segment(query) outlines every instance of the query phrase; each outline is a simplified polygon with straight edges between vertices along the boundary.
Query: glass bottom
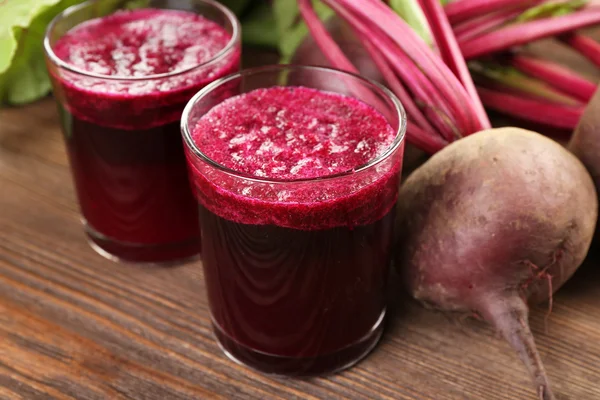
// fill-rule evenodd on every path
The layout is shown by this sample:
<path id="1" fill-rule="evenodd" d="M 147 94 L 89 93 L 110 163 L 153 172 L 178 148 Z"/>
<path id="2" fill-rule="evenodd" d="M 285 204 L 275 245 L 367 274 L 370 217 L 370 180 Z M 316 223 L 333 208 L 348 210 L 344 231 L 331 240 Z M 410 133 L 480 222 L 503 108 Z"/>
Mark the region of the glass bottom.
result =
<path id="1" fill-rule="evenodd" d="M 112 261 L 120 262 L 166 266 L 179 264 L 199 258 L 200 250 L 200 238 L 189 239 L 181 242 L 164 244 L 141 244 L 122 242 L 106 236 L 96 231 L 85 221 L 83 221 L 85 230 L 90 246 L 100 255 Z"/>
<path id="2" fill-rule="evenodd" d="M 281 376 L 321 376 L 336 373 L 353 366 L 364 358 L 372 351 L 379 341 L 383 333 L 385 310 L 367 335 L 353 344 L 335 352 L 314 357 L 284 357 L 257 351 L 238 342 L 227 334 L 213 321 L 213 329 L 219 346 L 228 358 L 237 363 L 263 373 Z"/>

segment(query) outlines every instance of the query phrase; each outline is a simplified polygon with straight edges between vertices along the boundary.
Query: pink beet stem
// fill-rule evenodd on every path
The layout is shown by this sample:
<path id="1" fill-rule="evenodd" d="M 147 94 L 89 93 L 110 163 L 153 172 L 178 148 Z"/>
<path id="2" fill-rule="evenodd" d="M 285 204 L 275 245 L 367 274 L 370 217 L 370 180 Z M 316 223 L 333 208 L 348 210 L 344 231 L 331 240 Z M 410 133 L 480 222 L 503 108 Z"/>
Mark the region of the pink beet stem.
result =
<path id="1" fill-rule="evenodd" d="M 449 20 L 452 24 L 455 24 L 493 12 L 518 7 L 530 6 L 535 4 L 539 1 L 533 0 L 456 0 L 448 3 L 444 8 Z"/>
<path id="2" fill-rule="evenodd" d="M 315 42 L 331 64 L 336 68 L 357 74 L 359 73 L 355 66 L 348 59 L 340 48 L 329 34 L 313 8 L 310 0 L 298 0 L 299 9 L 303 18 L 304 19 Z M 347 84 L 349 89 L 368 103 L 374 105 L 381 104 L 381 100 L 375 95 L 367 89 L 361 86 L 356 84 L 351 80 L 347 80 Z M 381 110 L 386 108 L 382 105 Z"/>
<path id="3" fill-rule="evenodd" d="M 482 298 L 476 308 L 488 322 L 492 323 L 499 331 L 505 339 L 517 353 L 522 361 L 526 366 L 534 381 L 537 390 L 537 394 L 540 400 L 557 400 L 552 392 L 548 378 L 542 361 L 535 344 L 533 336 L 528 323 L 528 307 L 518 293 L 507 292 L 493 296 L 487 295 Z"/>
<path id="4" fill-rule="evenodd" d="M 412 144 L 429 154 L 433 154 L 445 147 L 449 143 L 445 141 L 445 140 L 438 136 L 428 134 L 420 128 L 415 124 L 409 121 L 407 128 L 407 140 Z"/>
<path id="5" fill-rule="evenodd" d="M 484 15 L 476 19 L 470 20 L 460 24 L 453 28 L 456 37 L 459 42 L 464 42 L 486 33 L 493 29 L 501 26 L 512 20 L 522 13 L 523 9 L 518 9 L 516 10 L 502 10 L 488 15 Z"/>
<path id="6" fill-rule="evenodd" d="M 489 108 L 523 119 L 559 128 L 574 129 L 582 116 L 584 108 L 583 106 L 569 106 L 561 105 L 545 102 L 531 98 L 524 97 L 507 92 L 503 92 L 486 88 L 478 87 L 477 89 L 484 105 Z"/>
<path id="7" fill-rule="evenodd" d="M 414 62 L 428 77 L 452 109 L 460 125 L 468 129 L 460 129 L 464 135 L 472 133 L 482 129 L 477 120 L 473 118 L 473 104 L 466 91 L 457 78 L 423 40 L 414 32 L 412 28 L 387 6 L 379 0 L 337 0 L 336 2 L 351 10 L 363 20 L 373 22 L 393 40 Z M 328 5 L 333 0 L 324 0 Z"/>
<path id="8" fill-rule="evenodd" d="M 391 68 L 384 57 L 378 52 L 373 44 L 363 35 L 359 35 L 359 39 L 371 57 L 392 91 L 397 95 L 405 108 L 409 117 L 407 129 L 407 140 L 412 144 L 429 154 L 433 154 L 445 147 L 449 143 L 435 133 L 433 128 L 425 118 Z"/>
<path id="9" fill-rule="evenodd" d="M 430 25 L 444 61 L 459 79 L 473 102 L 473 109 L 480 125 L 483 129 L 487 129 L 491 128 L 491 124 L 477 93 L 474 83 L 449 22 L 439 1 L 440 0 L 422 0 L 423 9 Z"/>
<path id="10" fill-rule="evenodd" d="M 372 39 L 374 44 L 382 50 L 383 54 L 394 68 L 396 72 L 403 80 L 411 90 L 425 112 L 429 117 L 431 121 L 438 129 L 442 137 L 449 141 L 453 140 L 460 137 L 461 128 L 457 128 L 457 122 L 452 111 L 448 106 L 447 102 L 430 81 L 426 75 L 413 63 L 411 59 L 399 50 L 392 47 L 391 42 L 386 43 L 386 37 L 373 34 Z"/>
<path id="11" fill-rule="evenodd" d="M 512 58 L 512 66 L 531 76 L 542 80 L 554 87 L 583 101 L 588 102 L 591 98 L 596 90 L 596 85 L 592 82 L 582 77 L 576 73 L 560 65 L 547 61 L 523 55 L 517 55 Z"/>
<path id="12" fill-rule="evenodd" d="M 531 21 L 505 27 L 483 35 L 460 43 L 461 49 L 466 59 L 471 59 L 479 57 L 531 42 L 539 39 L 560 34 L 595 24 L 600 23 L 600 8 L 596 7 L 592 7 L 566 15 L 538 20 Z"/>
<path id="13" fill-rule="evenodd" d="M 312 7 L 311 0 L 298 0 L 298 5 L 302 16 L 308 27 L 310 32 L 316 43 L 322 52 L 335 67 L 347 71 L 355 73 L 359 73 L 355 66 L 348 59 L 340 48 L 329 34 Z"/>
<path id="14" fill-rule="evenodd" d="M 299 9 L 316 43 L 332 65 L 337 68 L 353 72 L 357 72 L 356 68 L 347 58 L 331 37 L 314 11 L 309 0 L 298 0 Z M 423 150 L 431 154 L 437 152 L 447 144 L 444 140 L 434 134 L 422 129 L 412 123 L 408 128 L 407 135 L 407 140 L 414 144 Z M 405 108 L 408 103 L 413 112 L 413 116 L 419 114 L 414 114 L 414 109 L 421 113 L 408 96 L 408 102 L 404 103 Z M 426 121 L 423 116 L 424 126 L 428 126 Z M 365 95 L 364 90 L 359 92 Z"/>
<path id="15" fill-rule="evenodd" d="M 437 54 L 438 52 L 439 54 L 439 47 L 436 40 L 434 35 L 430 35 L 431 43 L 432 41 L 431 45 L 432 51 Z M 427 1 L 425 0 L 418 0 L 418 2 L 422 10 L 424 10 L 424 1 Z M 429 26 L 430 31 L 432 30 L 431 26 Z M 443 7 L 442 5 L 442 9 L 443 11 Z"/>
<path id="16" fill-rule="evenodd" d="M 328 5 L 354 29 L 359 38 L 368 38 L 375 48 L 379 49 L 392 67 L 411 91 L 416 99 L 428 107 L 424 110 L 438 129 L 440 133 L 446 140 L 451 141 L 456 137 L 456 131 L 460 132 L 465 129 L 457 124 L 448 106 L 447 101 L 438 93 L 436 89 L 424 74 L 413 62 L 392 40 L 376 27 L 366 25 L 365 20 L 361 20 L 349 10 L 332 1 L 328 1 Z"/>
<path id="17" fill-rule="evenodd" d="M 598 66 L 600 66 L 600 44 L 594 40 L 590 38 L 580 34 L 573 33 L 560 38 L 565 42 L 587 58 L 593 63 Z"/>
<path id="18" fill-rule="evenodd" d="M 553 103 L 565 106 L 583 106 L 582 102 L 558 90 L 544 82 L 530 77 L 526 75 L 510 78 L 506 80 L 495 80 L 491 77 L 475 75 L 476 81 L 484 87 L 491 90 L 509 94 L 514 94 L 522 97 L 531 98 L 546 103 Z"/>

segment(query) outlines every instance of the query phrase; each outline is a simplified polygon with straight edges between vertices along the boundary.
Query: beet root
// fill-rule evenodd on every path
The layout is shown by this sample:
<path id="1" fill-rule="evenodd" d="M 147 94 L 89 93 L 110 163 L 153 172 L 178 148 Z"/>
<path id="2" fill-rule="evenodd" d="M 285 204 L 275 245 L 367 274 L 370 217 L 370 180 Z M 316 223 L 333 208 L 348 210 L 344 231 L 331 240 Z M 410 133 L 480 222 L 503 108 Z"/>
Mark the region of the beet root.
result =
<path id="1" fill-rule="evenodd" d="M 442 310 L 476 313 L 494 325 L 517 352 L 531 374 L 539 397 L 543 400 L 554 399 L 547 376 L 528 324 L 528 302 L 539 302 L 550 299 L 552 295 L 577 269 L 587 254 L 596 224 L 598 209 L 598 201 L 592 180 L 579 160 L 557 143 L 536 133 L 516 128 L 503 128 L 483 131 L 457 141 L 435 155 L 408 178 L 399 193 L 398 205 L 396 265 L 413 297 L 422 302 Z"/>
<path id="2" fill-rule="evenodd" d="M 567 147 L 581 160 L 592 176 L 596 186 L 600 191 L 600 89 L 598 89 L 588 104 L 574 132 Z"/>

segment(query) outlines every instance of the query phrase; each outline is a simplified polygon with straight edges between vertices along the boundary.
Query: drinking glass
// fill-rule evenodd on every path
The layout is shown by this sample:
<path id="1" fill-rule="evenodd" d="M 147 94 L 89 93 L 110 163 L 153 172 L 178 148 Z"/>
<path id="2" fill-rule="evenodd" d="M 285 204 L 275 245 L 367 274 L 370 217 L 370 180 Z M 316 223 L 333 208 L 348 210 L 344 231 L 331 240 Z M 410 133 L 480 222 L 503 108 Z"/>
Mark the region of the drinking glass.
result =
<path id="1" fill-rule="evenodd" d="M 81 69 L 60 59 L 55 52 L 56 42 L 71 29 L 78 25 L 132 6 L 136 2 L 112 0 L 93 0 L 71 7 L 56 17 L 48 27 L 44 42 L 48 70 L 52 81 L 73 178 L 85 229 L 90 244 L 101 255 L 114 260 L 149 263 L 171 263 L 194 257 L 201 248 L 196 204 L 190 188 L 179 127 L 181 114 L 186 103 L 198 90 L 214 80 L 240 69 L 240 25 L 233 13 L 216 1 L 208 0 L 152 0 L 144 3 L 149 8 L 187 11 L 198 14 L 214 22 L 231 36 L 226 46 L 206 62 L 173 72 L 143 76 L 104 75 Z"/>
<path id="2" fill-rule="evenodd" d="M 344 369 L 356 363 L 374 347 L 381 336 L 386 309 L 385 290 L 391 255 L 395 210 L 401 174 L 406 117 L 399 100 L 385 87 L 356 75 L 328 68 L 280 65 L 247 70 L 225 77 L 203 88 L 187 105 L 182 118 L 182 132 L 192 185 L 198 202 L 203 250 L 203 270 L 215 335 L 224 352 L 233 360 L 263 372 L 282 375 L 319 375 Z M 213 107 L 229 97 L 254 90 L 275 86 L 301 86 L 353 97 L 371 105 L 385 117 L 396 133 L 393 142 L 375 158 L 360 166 L 342 173 L 310 179 L 287 180 L 262 178 L 241 173 L 219 164 L 204 153 L 193 139 L 193 130 L 200 118 Z"/>

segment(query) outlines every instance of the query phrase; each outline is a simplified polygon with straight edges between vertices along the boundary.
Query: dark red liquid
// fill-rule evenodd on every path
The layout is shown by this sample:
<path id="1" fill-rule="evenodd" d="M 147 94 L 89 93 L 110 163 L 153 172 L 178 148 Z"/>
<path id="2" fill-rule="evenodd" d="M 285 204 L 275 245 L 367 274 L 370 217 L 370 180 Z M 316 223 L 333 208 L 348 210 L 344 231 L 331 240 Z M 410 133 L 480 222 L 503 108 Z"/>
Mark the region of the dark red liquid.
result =
<path id="1" fill-rule="evenodd" d="M 399 149 L 378 167 L 326 181 L 262 183 L 223 174 L 188 152 L 192 180 L 199 202 L 205 278 L 216 334 L 222 347 L 234 359 L 264 372 L 291 375 L 314 375 L 335 371 L 355 363 L 375 345 L 382 331 L 385 312 L 385 288 L 390 259 L 394 217 L 402 155 Z M 201 118 L 192 134 L 198 146 L 214 160 L 252 175 L 276 171 L 274 178 L 312 178 L 321 174 L 338 173 L 367 162 L 384 150 L 394 139 L 395 133 L 385 119 L 373 109 L 355 100 L 306 88 L 272 88 L 245 94 L 225 101 Z"/>
<path id="2" fill-rule="evenodd" d="M 187 258 L 200 252 L 197 206 L 190 189 L 179 125 L 181 113 L 188 100 L 206 84 L 239 68 L 239 49 L 234 48 L 231 54 L 206 68 L 202 67 L 171 76 L 144 80 L 128 80 L 124 78 L 142 78 L 148 75 L 173 73 L 205 62 L 226 46 L 231 36 L 218 25 L 198 15 L 181 11 L 142 9 L 128 12 L 118 12 L 110 16 L 86 22 L 69 31 L 54 46 L 55 55 L 72 65 L 88 72 L 111 76 L 116 75 L 125 79 L 96 78 L 50 67 L 57 97 L 60 103 L 66 142 L 78 198 L 90 238 L 97 247 L 113 256 L 129 261 L 160 262 Z"/>
<path id="3" fill-rule="evenodd" d="M 182 145 L 179 134 L 179 122 L 172 123 L 134 132 L 100 126 L 70 115 L 72 122 L 71 136 L 65 139 L 81 209 L 89 227 L 95 231 L 91 235 L 98 245 L 110 253 L 125 259 L 139 261 L 163 261 L 185 258 L 200 252 L 200 245 L 197 218 L 197 205 L 190 191 Z M 102 236 L 108 238 L 104 242 Z"/>
<path id="4" fill-rule="evenodd" d="M 203 259 L 206 284 L 217 334 L 224 348 L 240 361 L 265 372 L 283 374 L 320 374 L 341 368 L 361 357 L 374 346 L 381 331 L 385 307 L 384 293 L 389 264 L 394 216 L 392 211 L 377 222 L 352 228 L 344 227 L 308 231 L 268 225 L 247 225 L 226 220 L 200 206 L 200 218 L 203 235 Z"/>

